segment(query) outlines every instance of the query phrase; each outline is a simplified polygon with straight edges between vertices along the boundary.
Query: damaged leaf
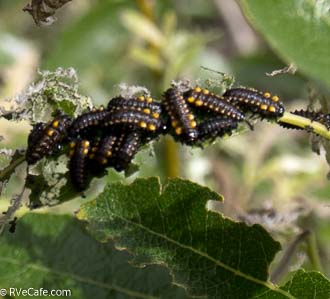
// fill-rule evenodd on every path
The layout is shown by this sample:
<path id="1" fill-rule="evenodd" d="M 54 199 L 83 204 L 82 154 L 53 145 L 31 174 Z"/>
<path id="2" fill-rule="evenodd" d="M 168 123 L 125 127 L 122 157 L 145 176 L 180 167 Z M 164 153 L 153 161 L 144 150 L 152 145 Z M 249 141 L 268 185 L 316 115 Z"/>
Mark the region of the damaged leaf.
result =
<path id="1" fill-rule="evenodd" d="M 23 9 L 23 11 L 30 13 L 33 18 L 37 26 L 46 25 L 51 25 L 56 19 L 54 16 L 57 10 L 67 3 L 71 1 L 72 0 L 32 0 L 30 4 L 29 2 Z"/>

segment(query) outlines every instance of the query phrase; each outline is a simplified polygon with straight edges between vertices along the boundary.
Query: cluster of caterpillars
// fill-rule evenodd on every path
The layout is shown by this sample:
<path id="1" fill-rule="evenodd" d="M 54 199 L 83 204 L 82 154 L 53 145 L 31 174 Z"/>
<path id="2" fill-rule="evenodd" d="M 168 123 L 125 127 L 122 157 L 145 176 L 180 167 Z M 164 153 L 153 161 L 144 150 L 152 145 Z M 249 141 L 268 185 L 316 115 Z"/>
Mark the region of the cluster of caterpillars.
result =
<path id="1" fill-rule="evenodd" d="M 284 108 L 278 97 L 267 92 L 263 93 L 253 89 L 243 88 L 228 89 L 223 95 L 218 95 L 198 86 L 184 90 L 179 87 L 173 86 L 164 92 L 162 101 L 156 101 L 147 95 L 125 98 L 121 96 L 111 99 L 106 107 L 90 110 L 73 119 L 58 111 L 53 120 L 48 123 L 36 123 L 28 137 L 28 146 L 26 154 L 26 161 L 30 166 L 44 157 L 51 156 L 63 151 L 67 151 L 70 157 L 68 168 L 72 184 L 79 192 L 87 189 L 89 178 L 104 173 L 105 168 L 112 167 L 118 171 L 122 171 L 127 169 L 135 155 L 142 146 L 162 135 L 168 134 L 173 136 L 175 140 L 187 145 L 201 145 L 206 141 L 232 134 L 240 122 L 245 122 L 249 123 L 247 118 L 253 115 L 265 120 L 275 120 L 283 115 Z"/>

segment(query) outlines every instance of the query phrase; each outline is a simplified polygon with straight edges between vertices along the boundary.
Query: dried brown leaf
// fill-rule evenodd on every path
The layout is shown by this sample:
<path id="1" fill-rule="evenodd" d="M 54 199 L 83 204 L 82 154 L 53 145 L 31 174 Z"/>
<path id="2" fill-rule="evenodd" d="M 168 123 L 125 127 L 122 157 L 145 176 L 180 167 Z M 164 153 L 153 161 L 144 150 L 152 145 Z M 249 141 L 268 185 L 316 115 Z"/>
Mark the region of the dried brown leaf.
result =
<path id="1" fill-rule="evenodd" d="M 68 2 L 73 1 L 71 0 L 31 0 L 31 3 L 28 3 L 23 9 L 23 11 L 30 13 L 33 18 L 37 26 L 46 25 L 50 25 L 56 20 L 54 16 L 55 12 L 64 5 Z"/>

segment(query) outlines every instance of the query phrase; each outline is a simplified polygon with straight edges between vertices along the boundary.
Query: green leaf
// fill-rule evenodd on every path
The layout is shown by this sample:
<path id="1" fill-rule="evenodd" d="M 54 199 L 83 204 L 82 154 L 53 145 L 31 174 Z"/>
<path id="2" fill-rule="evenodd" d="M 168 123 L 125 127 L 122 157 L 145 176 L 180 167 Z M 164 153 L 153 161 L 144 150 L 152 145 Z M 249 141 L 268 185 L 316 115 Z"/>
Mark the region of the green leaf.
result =
<path id="1" fill-rule="evenodd" d="M 207 188 L 188 181 L 177 179 L 170 180 L 166 186 L 161 187 L 156 177 L 148 179 L 138 179 L 130 185 L 126 186 L 119 183 L 108 185 L 104 192 L 95 200 L 83 205 L 80 211 L 77 215 L 79 219 L 88 221 L 90 229 L 98 239 L 103 240 L 114 239 L 117 248 L 126 248 L 136 254 L 136 263 L 154 263 L 167 265 L 173 275 L 175 284 L 184 286 L 193 296 L 205 296 L 209 298 L 219 298 L 220 294 L 225 298 L 296 298 L 290 294 L 290 288 L 281 289 L 267 281 L 269 265 L 280 248 L 279 243 L 273 240 L 265 230 L 259 225 L 248 226 L 243 223 L 238 223 L 224 217 L 218 213 L 207 211 L 206 206 L 219 204 L 220 196 Z M 313 285 L 316 293 L 321 292 L 317 279 Z"/>
<path id="2" fill-rule="evenodd" d="M 145 16 L 143 14 L 135 12 L 134 10 L 125 10 L 121 16 L 123 25 L 133 33 L 138 36 L 142 38 L 154 46 L 160 48 L 164 45 L 165 41 L 165 37 L 164 37 L 162 32 L 158 29 L 156 25 Z"/>
<path id="3" fill-rule="evenodd" d="M 146 49 L 142 47 L 138 46 L 133 46 L 130 51 L 130 55 L 132 59 L 146 66 L 155 71 L 160 71 L 164 68 L 164 64 L 160 57 L 153 49 L 153 48 Z"/>
<path id="4" fill-rule="evenodd" d="M 244 13 L 255 28 L 261 32 L 274 50 L 288 63 L 293 63 L 305 74 L 323 81 L 330 85 L 330 60 L 329 56 L 330 42 L 330 4 L 329 0 L 324 1 L 308 0 L 291 1 L 283 0 L 241 0 L 240 2 Z"/>
<path id="5" fill-rule="evenodd" d="M 321 273 L 315 272 L 306 272 L 303 270 L 299 270 L 294 274 L 290 280 L 282 289 L 287 291 L 296 298 L 303 299 L 315 298 L 320 299 L 330 299 L 330 284 L 328 279 L 324 277 Z"/>
<path id="6" fill-rule="evenodd" d="M 159 298 L 161 294 L 165 298 L 186 298 L 184 290 L 170 284 L 170 277 L 165 267 L 157 266 L 149 266 L 142 269 L 134 267 L 127 262 L 131 257 L 126 251 L 116 251 L 110 243 L 104 244 L 98 242 L 87 233 L 80 222 L 68 216 L 64 216 L 29 214 L 19 220 L 14 234 L 7 233 L 1 237 L 0 258 L 0 288 L 28 288 L 52 290 L 67 289 L 71 290 L 71 298 Z M 15 296 L 15 298 L 22 298 L 25 296 Z"/>

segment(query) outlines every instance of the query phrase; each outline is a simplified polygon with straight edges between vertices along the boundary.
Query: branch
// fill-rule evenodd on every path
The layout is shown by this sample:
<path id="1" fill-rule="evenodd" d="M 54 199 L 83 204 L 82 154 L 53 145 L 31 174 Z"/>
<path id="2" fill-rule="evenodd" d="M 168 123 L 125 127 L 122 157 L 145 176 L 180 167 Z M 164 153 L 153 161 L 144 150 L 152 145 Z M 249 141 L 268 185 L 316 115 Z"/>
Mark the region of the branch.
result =
<path id="1" fill-rule="evenodd" d="M 329 140 L 330 140 L 330 131 L 322 124 L 316 121 L 311 121 L 310 119 L 303 117 L 287 112 L 285 112 L 283 116 L 279 119 L 278 118 L 278 122 L 281 122 L 297 126 L 308 131 L 321 136 Z"/>

